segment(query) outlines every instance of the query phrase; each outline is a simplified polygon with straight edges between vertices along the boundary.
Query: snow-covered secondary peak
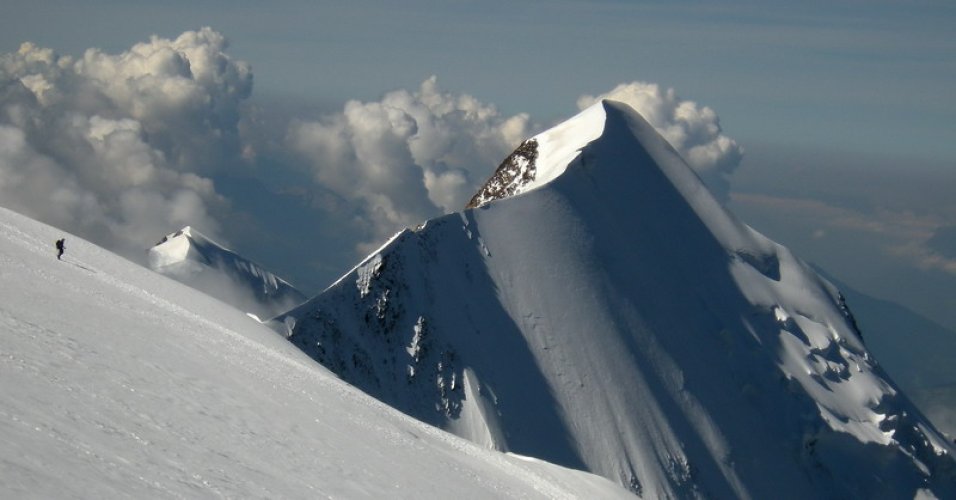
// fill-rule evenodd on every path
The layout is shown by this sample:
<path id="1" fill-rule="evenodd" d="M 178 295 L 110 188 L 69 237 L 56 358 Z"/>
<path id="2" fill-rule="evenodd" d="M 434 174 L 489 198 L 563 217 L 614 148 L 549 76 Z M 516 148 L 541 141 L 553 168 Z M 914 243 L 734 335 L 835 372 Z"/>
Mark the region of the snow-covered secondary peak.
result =
<path id="1" fill-rule="evenodd" d="M 736 220 L 710 193 L 674 149 L 637 113 L 620 103 L 606 101 L 526 143 L 515 170 L 470 209 L 429 221 L 415 230 L 404 230 L 322 294 L 275 320 L 274 326 L 304 351 L 353 384 L 406 413 L 484 445 L 598 473 L 648 498 L 911 498 L 922 495 L 956 499 L 954 449 L 908 401 L 868 352 L 840 292 L 787 250 Z"/>
<path id="2" fill-rule="evenodd" d="M 185 226 L 181 230 L 165 235 L 154 247 L 149 250 L 149 263 L 151 268 L 155 269 L 179 263 L 188 260 L 204 260 L 206 254 L 229 252 L 224 246 L 218 244 L 190 226 Z"/>
<path id="3" fill-rule="evenodd" d="M 190 260 L 190 252 L 193 251 L 194 259 L 198 252 L 194 248 L 194 241 L 199 246 L 209 246 L 212 241 L 197 231 L 198 238 L 193 237 L 191 226 L 186 226 L 180 230 L 165 236 L 149 251 L 149 265 L 153 270 Z M 219 245 L 212 243 L 216 247 L 222 249 Z"/>
<path id="4" fill-rule="evenodd" d="M 269 318 L 304 301 L 306 297 L 289 283 L 250 260 L 239 255 L 211 239 L 189 225 L 182 229 L 167 235 L 155 246 L 149 250 L 148 259 L 150 268 L 219 299 L 239 309 L 261 318 Z"/>

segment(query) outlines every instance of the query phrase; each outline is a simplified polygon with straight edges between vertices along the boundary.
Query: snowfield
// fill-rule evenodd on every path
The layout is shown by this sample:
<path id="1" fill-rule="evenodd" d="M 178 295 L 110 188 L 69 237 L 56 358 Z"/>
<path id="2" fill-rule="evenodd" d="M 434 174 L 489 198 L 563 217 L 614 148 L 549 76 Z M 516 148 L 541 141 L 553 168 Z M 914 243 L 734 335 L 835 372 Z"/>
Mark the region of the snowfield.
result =
<path id="1" fill-rule="evenodd" d="M 57 261 L 52 244 L 65 233 L 0 207 L 0 498 L 185 498 L 204 497 L 279 498 L 628 498 L 627 492 L 603 478 L 537 461 L 487 450 L 409 418 L 341 382 L 282 338 L 229 306 L 67 234 L 65 261 Z"/>
<path id="2" fill-rule="evenodd" d="M 791 253 L 735 219 L 710 194 L 692 170 L 640 115 L 620 103 L 605 101 L 521 145 L 463 210 L 400 233 L 322 294 L 271 322 L 277 331 L 346 380 L 400 410 L 480 444 L 600 474 L 647 498 L 956 498 L 954 450 L 887 377 L 863 343 L 850 310 L 837 290 Z"/>

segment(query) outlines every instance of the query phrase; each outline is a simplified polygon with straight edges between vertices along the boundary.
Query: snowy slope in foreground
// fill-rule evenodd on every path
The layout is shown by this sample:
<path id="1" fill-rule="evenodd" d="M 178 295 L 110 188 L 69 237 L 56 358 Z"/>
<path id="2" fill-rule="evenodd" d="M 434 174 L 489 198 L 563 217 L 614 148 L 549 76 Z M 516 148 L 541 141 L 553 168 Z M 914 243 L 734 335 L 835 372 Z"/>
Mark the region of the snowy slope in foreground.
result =
<path id="1" fill-rule="evenodd" d="M 243 311 L 251 313 L 261 318 L 268 318 L 287 310 L 305 301 L 306 297 L 290 284 L 253 262 L 225 248 L 191 227 L 187 226 L 181 230 L 166 236 L 148 252 L 149 267 L 154 270 L 223 301 Z"/>
<path id="2" fill-rule="evenodd" d="M 413 231 L 403 231 L 321 295 L 274 321 L 295 344 L 350 382 L 401 410 L 482 444 L 598 473 L 647 498 L 911 498 L 921 495 L 956 498 L 953 449 L 896 388 L 865 349 L 839 292 L 790 253 L 737 221 L 718 204 L 680 157 L 642 118 L 621 104 L 604 102 L 520 146 L 470 204 L 481 207 L 433 220 Z"/>
<path id="3" fill-rule="evenodd" d="M 518 457 L 491 452 L 408 418 L 341 382 L 273 332 L 219 302 L 71 236 L 66 262 L 57 262 L 50 245 L 62 232 L 0 208 L 0 481 L 0 498 L 184 498 L 207 497 L 258 498 L 624 498 L 627 492 L 602 478 Z"/>

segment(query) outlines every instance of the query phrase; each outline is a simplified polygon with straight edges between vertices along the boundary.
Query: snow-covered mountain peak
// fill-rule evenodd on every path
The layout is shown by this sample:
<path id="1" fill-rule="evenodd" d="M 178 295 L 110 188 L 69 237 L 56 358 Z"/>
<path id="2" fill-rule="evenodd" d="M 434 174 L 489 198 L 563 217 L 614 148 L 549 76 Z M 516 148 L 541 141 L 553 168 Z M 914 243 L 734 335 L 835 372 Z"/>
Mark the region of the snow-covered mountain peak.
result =
<path id="1" fill-rule="evenodd" d="M 151 269 L 197 289 L 258 317 L 271 317 L 305 300 L 305 296 L 290 284 L 256 263 L 237 254 L 190 226 L 164 236 L 161 241 L 148 251 L 148 262 Z"/>
<path id="2" fill-rule="evenodd" d="M 226 247 L 214 241 L 199 231 L 188 225 L 178 231 L 165 235 L 154 247 L 149 250 L 149 264 L 151 268 L 155 269 L 181 262 L 190 258 L 197 260 L 207 260 L 209 256 L 219 253 L 230 252 Z"/>
<path id="3" fill-rule="evenodd" d="M 156 270 L 163 267 L 186 260 L 192 247 L 192 241 L 190 237 L 191 230 L 191 226 L 186 226 L 181 230 L 164 236 L 157 245 L 150 249 L 148 253 L 149 263 L 150 268 Z"/>
<path id="4" fill-rule="evenodd" d="M 601 474 L 648 498 L 775 498 L 956 496 L 953 448 L 909 403 L 866 350 L 840 292 L 787 250 L 738 221 L 713 197 L 687 163 L 641 116 L 623 104 L 605 101 L 523 144 L 472 201 L 476 208 L 434 219 L 414 231 L 403 231 L 322 294 L 277 319 L 275 326 L 307 353 L 355 385 L 411 415 L 482 444 Z"/>

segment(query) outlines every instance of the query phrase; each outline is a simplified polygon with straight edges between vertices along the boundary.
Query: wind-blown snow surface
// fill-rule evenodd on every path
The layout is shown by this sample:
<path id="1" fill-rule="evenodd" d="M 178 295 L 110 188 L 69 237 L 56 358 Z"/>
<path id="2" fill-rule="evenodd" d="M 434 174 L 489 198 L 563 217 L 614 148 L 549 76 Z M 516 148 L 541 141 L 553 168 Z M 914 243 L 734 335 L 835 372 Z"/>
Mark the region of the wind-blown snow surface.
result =
<path id="1" fill-rule="evenodd" d="M 711 196 L 675 151 L 638 115 L 621 104 L 605 101 L 524 144 L 524 151 L 471 202 L 480 207 L 433 220 L 415 230 L 404 230 L 322 294 L 274 321 L 296 345 L 347 380 L 393 406 L 481 444 L 599 473 L 648 498 L 909 498 L 923 494 L 954 498 L 956 474 L 951 447 L 895 387 L 867 352 L 839 292 L 784 249 L 736 220 Z"/>
<path id="2" fill-rule="evenodd" d="M 272 331 L 222 303 L 67 234 L 66 261 L 57 261 L 52 244 L 62 232 L 0 208 L 0 471 L 0 498 L 185 498 L 208 497 L 249 498 L 627 498 L 627 491 L 602 478 L 528 459 L 490 451 L 402 415 L 340 381 Z"/>
<path id="3" fill-rule="evenodd" d="M 181 230 L 166 236 L 156 245 L 149 250 L 148 257 L 149 267 L 154 270 L 221 300 L 241 310 L 263 318 L 268 318 L 285 311 L 305 301 L 306 297 L 292 285 L 253 262 L 222 246 L 191 227 L 187 226 Z"/>

